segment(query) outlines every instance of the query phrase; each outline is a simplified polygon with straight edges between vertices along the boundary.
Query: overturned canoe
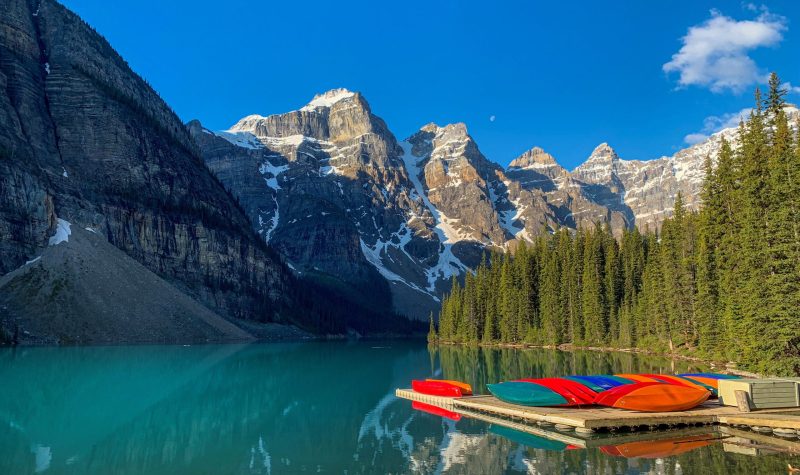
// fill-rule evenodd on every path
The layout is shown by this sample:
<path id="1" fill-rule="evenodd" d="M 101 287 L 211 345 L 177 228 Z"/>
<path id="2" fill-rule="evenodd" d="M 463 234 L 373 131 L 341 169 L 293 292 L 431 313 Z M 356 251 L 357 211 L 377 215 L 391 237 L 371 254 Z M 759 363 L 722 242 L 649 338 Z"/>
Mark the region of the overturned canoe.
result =
<path id="1" fill-rule="evenodd" d="M 693 408 L 705 402 L 711 395 L 710 391 L 693 387 L 670 384 L 666 384 L 659 382 L 645 382 L 621 386 L 601 393 L 595 398 L 594 403 L 600 405 L 644 412 L 660 412 L 681 411 Z"/>
<path id="2" fill-rule="evenodd" d="M 678 375 L 684 377 L 698 377 L 716 379 L 739 379 L 742 377 L 735 375 L 715 373 L 683 373 Z"/>
<path id="3" fill-rule="evenodd" d="M 592 376 L 570 376 L 565 379 L 570 379 L 585 385 L 596 392 L 600 392 L 624 385 L 633 383 L 634 381 L 611 375 L 596 375 Z"/>
<path id="4" fill-rule="evenodd" d="M 423 394 L 447 397 L 462 397 L 464 394 L 464 390 L 461 386 L 454 385 L 448 382 L 438 381 L 434 381 L 412 380 L 412 389 L 416 392 Z"/>
<path id="5" fill-rule="evenodd" d="M 711 397 L 717 397 L 717 391 L 716 386 L 710 386 L 698 380 L 685 377 L 668 375 L 658 374 L 644 374 L 643 376 L 652 378 L 660 382 L 682 386 L 693 387 L 699 389 L 707 390 L 711 392 Z"/>
<path id="6" fill-rule="evenodd" d="M 460 381 L 452 380 L 444 380 L 430 379 L 426 379 L 425 382 L 437 382 L 450 384 L 454 386 L 460 387 L 462 390 L 462 395 L 471 395 L 473 394 L 471 385 Z"/>
<path id="7" fill-rule="evenodd" d="M 502 401 L 512 404 L 540 407 L 547 406 L 572 406 L 582 404 L 575 399 L 569 400 L 557 392 L 545 386 L 533 382 L 515 381 L 510 381 L 487 385 L 490 392 L 497 398 Z"/>
<path id="8" fill-rule="evenodd" d="M 537 378 L 535 379 L 521 379 L 517 381 L 540 384 L 554 391 L 572 403 L 580 405 L 591 405 L 598 393 L 584 384 L 565 378 Z"/>
<path id="9" fill-rule="evenodd" d="M 429 414 L 438 416 L 446 418 L 451 420 L 458 421 L 461 419 L 461 415 L 457 413 L 453 412 L 437 406 L 424 403 L 417 401 L 412 401 L 412 408 Z"/>
<path id="10" fill-rule="evenodd" d="M 639 374 L 617 374 L 613 376 L 622 378 L 636 382 L 642 382 L 640 383 L 649 382 L 661 382 L 656 379 L 652 378 L 652 377 Z"/>

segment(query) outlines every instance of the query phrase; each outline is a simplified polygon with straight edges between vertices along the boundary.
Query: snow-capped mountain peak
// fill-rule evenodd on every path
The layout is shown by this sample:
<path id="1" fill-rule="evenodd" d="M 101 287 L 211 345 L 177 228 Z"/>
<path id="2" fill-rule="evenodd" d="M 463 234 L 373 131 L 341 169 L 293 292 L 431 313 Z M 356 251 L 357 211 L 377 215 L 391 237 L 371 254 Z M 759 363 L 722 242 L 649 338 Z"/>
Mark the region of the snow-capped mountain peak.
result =
<path id="1" fill-rule="evenodd" d="M 336 88 L 323 93 L 315 95 L 311 102 L 310 102 L 299 110 L 306 111 L 313 111 L 319 108 L 328 108 L 340 101 L 354 97 L 356 93 L 344 88 Z"/>

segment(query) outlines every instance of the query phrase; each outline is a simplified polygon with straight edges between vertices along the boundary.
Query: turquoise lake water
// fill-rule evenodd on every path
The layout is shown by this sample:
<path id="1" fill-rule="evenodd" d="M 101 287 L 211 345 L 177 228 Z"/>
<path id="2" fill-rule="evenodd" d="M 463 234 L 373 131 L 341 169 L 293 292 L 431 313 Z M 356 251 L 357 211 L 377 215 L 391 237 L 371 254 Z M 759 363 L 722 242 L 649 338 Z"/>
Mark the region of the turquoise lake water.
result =
<path id="1" fill-rule="evenodd" d="M 786 462 L 798 464 L 800 458 L 779 454 L 752 457 L 710 434 L 689 434 L 681 455 L 651 454 L 627 459 L 625 455 L 642 455 L 643 444 L 615 447 L 572 448 L 555 441 L 528 439 L 482 422 L 464 419 L 457 422 L 412 409 L 410 402 L 394 397 L 395 388 L 408 387 L 412 378 L 441 377 L 465 380 L 484 393 L 486 384 L 510 378 L 637 371 L 670 372 L 704 368 L 663 359 L 613 353 L 536 350 L 445 348 L 430 351 L 422 341 L 362 341 L 233 345 L 32 348 L 0 349 L 0 474 L 132 474 L 425 473 L 749 473 L 786 473 Z"/>

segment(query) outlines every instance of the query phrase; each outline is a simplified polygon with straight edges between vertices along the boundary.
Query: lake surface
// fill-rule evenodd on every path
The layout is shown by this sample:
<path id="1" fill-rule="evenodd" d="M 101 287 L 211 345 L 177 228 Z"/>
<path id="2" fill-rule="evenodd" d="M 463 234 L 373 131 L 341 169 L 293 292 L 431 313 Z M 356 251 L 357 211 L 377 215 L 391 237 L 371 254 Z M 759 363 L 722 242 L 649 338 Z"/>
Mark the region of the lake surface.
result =
<path id="1" fill-rule="evenodd" d="M 525 439 L 478 421 L 463 419 L 457 422 L 412 409 L 410 402 L 394 397 L 394 389 L 409 386 L 411 378 L 442 377 L 468 381 L 480 392 L 486 392 L 485 384 L 511 378 L 638 371 L 669 372 L 703 368 L 681 362 L 616 353 L 534 350 L 446 348 L 430 351 L 422 341 L 363 341 L 230 345 L 35 348 L 0 349 L 0 474 L 266 474 L 289 473 L 592 473 L 786 473 L 786 461 L 798 464 L 798 458 L 777 454 L 756 457 L 728 452 L 718 438 L 692 444 L 693 449 L 676 456 L 625 458 L 632 448 L 572 448 L 545 440 Z"/>

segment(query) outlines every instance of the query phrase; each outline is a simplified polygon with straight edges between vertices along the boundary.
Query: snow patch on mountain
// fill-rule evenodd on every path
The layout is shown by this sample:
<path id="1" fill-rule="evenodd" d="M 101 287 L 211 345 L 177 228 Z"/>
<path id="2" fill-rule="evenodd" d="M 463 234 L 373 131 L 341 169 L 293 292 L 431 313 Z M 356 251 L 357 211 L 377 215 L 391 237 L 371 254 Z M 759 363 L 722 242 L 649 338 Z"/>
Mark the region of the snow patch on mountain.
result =
<path id="1" fill-rule="evenodd" d="M 499 212 L 500 223 L 502 227 L 517 239 L 524 240 L 532 242 L 532 238 L 525 227 L 522 217 L 526 209 L 526 206 L 520 203 L 519 200 L 513 199 L 507 200 L 513 205 L 512 209 Z"/>
<path id="2" fill-rule="evenodd" d="M 264 178 L 268 187 L 269 187 L 276 191 L 281 189 L 278 180 L 278 176 L 289 169 L 289 165 L 276 166 L 266 160 L 259 168 L 259 172 L 263 175 L 268 175 Z"/>
<path id="3" fill-rule="evenodd" d="M 468 268 L 452 253 L 452 245 L 464 239 L 460 233 L 452 226 L 454 220 L 450 220 L 430 202 L 419 179 L 420 173 L 418 158 L 412 154 L 412 144 L 404 140 L 401 144 L 403 152 L 402 160 L 408 176 L 412 183 L 416 192 L 433 216 L 436 224 L 434 230 L 439 237 L 440 247 L 437 264 L 426 271 L 429 291 L 434 291 L 436 283 L 439 279 L 448 279 L 455 275 L 459 275 Z"/>
<path id="4" fill-rule="evenodd" d="M 330 107 L 339 101 L 353 97 L 355 93 L 343 88 L 335 89 L 316 95 L 310 103 L 300 109 L 302 111 L 314 111 L 318 108 L 323 107 Z"/>
<path id="5" fill-rule="evenodd" d="M 63 242 L 68 242 L 71 234 L 71 223 L 68 222 L 58 217 L 57 222 L 57 226 L 55 234 L 49 238 L 49 245 L 52 246 L 57 245 Z"/>
<path id="6" fill-rule="evenodd" d="M 274 213 L 270 219 L 269 223 L 269 227 L 265 229 L 265 222 L 260 214 L 258 218 L 259 222 L 259 230 L 263 237 L 265 242 L 269 243 L 273 233 L 277 227 L 279 223 L 280 215 L 280 211 L 279 204 L 277 200 L 277 194 L 273 198 L 275 206 Z"/>
<path id="7" fill-rule="evenodd" d="M 254 150 L 264 148 L 264 147 L 260 140 L 252 133 L 248 131 L 238 131 L 231 129 L 226 131 L 210 132 L 222 138 L 235 145 L 240 147 Z"/>

